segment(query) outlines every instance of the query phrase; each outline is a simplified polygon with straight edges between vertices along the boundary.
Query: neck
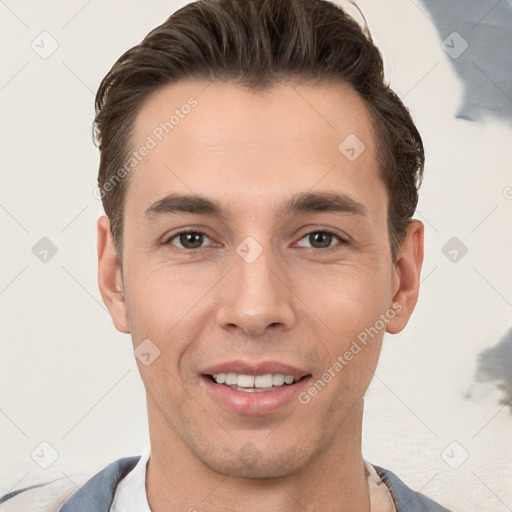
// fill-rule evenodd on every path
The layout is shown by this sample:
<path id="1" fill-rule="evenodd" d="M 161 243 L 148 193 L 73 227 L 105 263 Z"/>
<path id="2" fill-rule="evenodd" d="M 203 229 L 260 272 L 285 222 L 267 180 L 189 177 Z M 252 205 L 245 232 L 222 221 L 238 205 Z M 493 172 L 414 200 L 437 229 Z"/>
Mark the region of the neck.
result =
<path id="1" fill-rule="evenodd" d="M 276 478 L 242 478 L 224 475 L 211 470 L 192 454 L 173 430 L 163 421 L 150 424 L 151 454 L 146 477 L 146 488 L 149 504 L 153 512 L 162 512 L 170 510 L 221 512 L 254 512 L 263 510 L 285 512 L 351 512 L 355 511 L 370 512 L 370 498 L 361 450 L 361 436 L 363 405 L 362 401 L 355 406 L 343 427 L 328 449 L 318 455 L 302 470 L 296 473 Z M 150 418 L 157 419 L 156 411 L 150 411 Z"/>

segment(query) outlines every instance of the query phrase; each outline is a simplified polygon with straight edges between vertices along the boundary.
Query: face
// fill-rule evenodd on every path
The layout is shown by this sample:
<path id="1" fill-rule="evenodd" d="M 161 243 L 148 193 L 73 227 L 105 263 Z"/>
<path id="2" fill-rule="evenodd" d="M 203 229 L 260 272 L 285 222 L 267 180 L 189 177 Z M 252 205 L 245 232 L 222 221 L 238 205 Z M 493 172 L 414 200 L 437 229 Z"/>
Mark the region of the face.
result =
<path id="1" fill-rule="evenodd" d="M 378 361 L 384 331 L 397 332 L 405 326 L 416 300 L 422 253 L 421 223 L 412 222 L 396 263 L 391 260 L 387 221 L 388 195 L 377 169 L 378 151 L 368 112 L 358 95 L 347 85 L 302 85 L 296 88 L 285 81 L 264 92 L 252 92 L 231 84 L 189 82 L 162 87 L 143 104 L 135 123 L 133 150 L 150 146 L 131 173 L 125 200 L 122 281 L 105 216 L 99 222 L 100 289 L 118 330 L 131 333 L 146 391 L 152 447 L 165 445 L 219 473 L 246 477 L 281 476 L 297 473 L 333 446 L 349 443 L 346 424 L 358 410 Z"/>

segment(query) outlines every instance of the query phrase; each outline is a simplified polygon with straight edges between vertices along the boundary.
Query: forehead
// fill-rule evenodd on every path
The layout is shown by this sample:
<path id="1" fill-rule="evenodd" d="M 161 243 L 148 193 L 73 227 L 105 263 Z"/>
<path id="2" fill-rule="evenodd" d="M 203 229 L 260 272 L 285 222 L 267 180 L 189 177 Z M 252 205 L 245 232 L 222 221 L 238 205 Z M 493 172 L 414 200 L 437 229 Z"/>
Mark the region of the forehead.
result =
<path id="1" fill-rule="evenodd" d="M 383 185 L 378 176 L 377 152 L 371 118 L 363 101 L 348 84 L 296 85 L 285 80 L 263 91 L 254 91 L 231 83 L 184 81 L 158 89 L 143 104 L 135 120 L 131 148 L 140 155 L 130 176 L 126 203 L 146 204 L 175 191 L 205 195 L 211 190 L 233 200 L 242 196 L 248 201 L 261 202 L 262 196 L 269 202 L 286 192 L 302 192 L 317 186 L 324 189 L 341 185 L 345 192 L 360 200 L 362 195 L 383 194 Z"/>

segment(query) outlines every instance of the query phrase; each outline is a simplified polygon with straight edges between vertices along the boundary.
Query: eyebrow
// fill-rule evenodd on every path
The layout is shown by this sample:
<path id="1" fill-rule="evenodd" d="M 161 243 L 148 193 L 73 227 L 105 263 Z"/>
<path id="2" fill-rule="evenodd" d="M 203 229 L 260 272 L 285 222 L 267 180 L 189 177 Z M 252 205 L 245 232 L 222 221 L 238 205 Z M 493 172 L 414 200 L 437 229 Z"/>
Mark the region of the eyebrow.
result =
<path id="1" fill-rule="evenodd" d="M 294 195 L 283 205 L 275 210 L 276 217 L 281 217 L 295 213 L 330 212 L 338 212 L 356 215 L 367 215 L 368 211 L 365 206 L 346 194 L 334 192 L 307 192 Z M 150 218 L 162 215 L 186 213 L 193 214 L 200 214 L 223 218 L 225 214 L 220 203 L 199 195 L 185 195 L 173 193 L 157 201 L 145 210 L 144 217 Z"/>

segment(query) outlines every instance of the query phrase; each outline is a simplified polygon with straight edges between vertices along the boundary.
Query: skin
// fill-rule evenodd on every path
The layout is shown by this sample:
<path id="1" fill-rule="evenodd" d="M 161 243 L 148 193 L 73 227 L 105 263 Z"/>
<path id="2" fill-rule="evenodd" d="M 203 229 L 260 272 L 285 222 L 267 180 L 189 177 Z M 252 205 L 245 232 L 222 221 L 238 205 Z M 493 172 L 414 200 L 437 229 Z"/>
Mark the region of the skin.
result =
<path id="1" fill-rule="evenodd" d="M 412 220 L 395 262 L 391 258 L 387 225 L 388 194 L 377 170 L 378 151 L 369 115 L 361 99 L 348 85 L 279 83 L 266 91 L 257 93 L 233 84 L 186 81 L 161 88 L 144 103 L 135 122 L 133 148 L 139 148 L 156 126 L 193 96 L 199 103 L 132 171 L 125 201 L 122 274 L 113 245 L 107 216 L 98 220 L 99 287 L 117 329 L 132 336 L 134 348 L 147 338 L 160 349 L 160 356 L 148 367 L 137 361 L 146 391 L 152 452 L 146 478 L 147 497 L 153 512 L 173 510 L 224 511 L 370 511 L 370 503 L 361 450 L 361 434 L 364 396 L 376 368 L 385 331 L 395 334 L 404 328 L 416 304 L 423 253 L 423 224 Z M 308 371 L 316 382 L 361 333 L 396 304 L 402 309 L 307 405 L 295 400 L 276 412 L 260 416 L 233 413 L 221 407 L 201 384 L 201 370 L 209 365 L 235 359 L 281 361 Z M 275 211 L 297 193 L 340 192 L 364 207 L 364 214 L 341 211 L 307 212 L 276 215 Z M 221 205 L 222 217 L 193 213 L 144 214 L 151 205 L 171 193 L 205 196 Z M 337 147 L 350 134 L 356 134 L 367 148 L 355 161 L 349 161 Z M 247 263 L 235 250 L 248 235 L 254 238 L 264 251 L 253 263 Z M 188 229 L 198 231 L 200 248 L 185 248 L 178 232 Z M 313 235 L 327 230 L 337 233 L 322 246 Z M 246 453 L 256 454 L 248 465 Z"/>

